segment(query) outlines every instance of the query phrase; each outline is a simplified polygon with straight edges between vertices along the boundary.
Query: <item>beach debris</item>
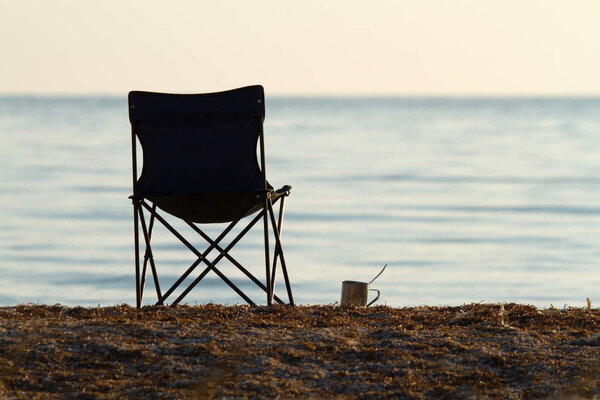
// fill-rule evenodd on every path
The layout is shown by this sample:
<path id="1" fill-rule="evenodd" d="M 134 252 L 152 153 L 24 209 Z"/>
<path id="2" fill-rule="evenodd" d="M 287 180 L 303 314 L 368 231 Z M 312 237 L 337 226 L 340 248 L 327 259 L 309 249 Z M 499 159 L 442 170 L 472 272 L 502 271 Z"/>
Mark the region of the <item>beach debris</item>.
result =
<path id="1" fill-rule="evenodd" d="M 503 327 L 514 329 L 514 328 L 507 323 L 505 319 L 507 316 L 512 310 L 506 311 L 503 303 L 500 303 L 500 311 L 499 309 L 500 322 Z"/>
<path id="2" fill-rule="evenodd" d="M 510 310 L 506 310 L 503 303 L 499 303 L 500 307 L 499 311 L 499 315 L 501 320 L 501 325 L 508 328 L 512 329 L 516 329 L 516 328 L 507 323 L 506 320 L 507 316 L 520 306 L 519 304 L 514 305 Z M 539 314 L 539 309 L 538 312 Z"/>
<path id="3" fill-rule="evenodd" d="M 590 300 L 589 297 L 586 298 L 587 302 L 587 309 L 588 313 L 590 310 L 591 312 L 592 304 Z"/>
<path id="4" fill-rule="evenodd" d="M 499 315 L 501 319 L 501 325 L 505 326 L 504 316 L 505 318 L 506 313 L 503 302 L 502 304 L 501 302 L 500 305 Z"/>

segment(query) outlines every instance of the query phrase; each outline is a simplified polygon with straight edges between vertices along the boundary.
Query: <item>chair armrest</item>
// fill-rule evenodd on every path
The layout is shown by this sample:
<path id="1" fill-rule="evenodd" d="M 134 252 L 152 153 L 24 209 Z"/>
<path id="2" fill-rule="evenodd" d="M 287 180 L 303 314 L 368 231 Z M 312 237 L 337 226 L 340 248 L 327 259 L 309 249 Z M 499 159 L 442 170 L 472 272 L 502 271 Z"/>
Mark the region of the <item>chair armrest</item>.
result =
<path id="1" fill-rule="evenodd" d="M 284 186 L 274 192 L 279 196 L 283 196 L 282 195 L 288 196 L 289 195 L 292 188 L 292 186 L 288 185 L 284 185 Z"/>

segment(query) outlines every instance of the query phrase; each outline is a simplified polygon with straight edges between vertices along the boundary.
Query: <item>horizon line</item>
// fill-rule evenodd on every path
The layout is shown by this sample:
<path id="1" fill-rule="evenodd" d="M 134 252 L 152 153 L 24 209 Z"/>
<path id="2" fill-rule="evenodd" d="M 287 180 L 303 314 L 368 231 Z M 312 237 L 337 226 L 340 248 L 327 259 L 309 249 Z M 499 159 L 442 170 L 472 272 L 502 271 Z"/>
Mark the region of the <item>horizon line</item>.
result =
<path id="1" fill-rule="evenodd" d="M 546 93 L 526 92 L 516 92 L 512 93 L 500 92 L 491 92 L 487 93 L 473 92 L 408 92 L 404 93 L 400 92 L 396 93 L 383 92 L 379 93 L 375 92 L 350 93 L 330 92 L 297 93 L 289 92 L 275 92 L 273 93 L 267 93 L 267 97 L 274 98 L 369 98 L 600 98 L 600 92 L 550 92 Z M 123 96 L 126 97 L 129 91 L 119 92 L 24 92 L 0 92 L 0 98 L 19 97 L 73 98 L 88 97 L 105 98 L 109 97 L 114 98 Z M 202 92 L 182 91 L 157 91 L 161 93 L 195 94 L 212 93 L 207 91 Z"/>

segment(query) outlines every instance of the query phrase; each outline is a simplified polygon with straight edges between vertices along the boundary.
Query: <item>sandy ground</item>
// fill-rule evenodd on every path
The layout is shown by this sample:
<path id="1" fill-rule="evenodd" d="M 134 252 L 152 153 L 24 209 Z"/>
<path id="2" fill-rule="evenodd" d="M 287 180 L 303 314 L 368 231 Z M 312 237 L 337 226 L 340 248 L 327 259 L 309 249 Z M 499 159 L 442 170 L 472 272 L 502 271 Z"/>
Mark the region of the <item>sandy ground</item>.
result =
<path id="1" fill-rule="evenodd" d="M 413 399 L 559 399 L 600 398 L 600 311 L 596 309 L 539 310 L 534 307 L 516 304 L 494 305 L 473 304 L 456 307 L 389 308 L 385 307 L 343 309 L 335 306 L 287 307 L 207 306 L 147 307 L 140 310 L 127 306 L 94 308 L 30 305 L 0 308 L 0 398 L 45 399 L 59 398 L 96 399 L 264 398 L 341 399 L 377 399 L 390 398 Z"/>

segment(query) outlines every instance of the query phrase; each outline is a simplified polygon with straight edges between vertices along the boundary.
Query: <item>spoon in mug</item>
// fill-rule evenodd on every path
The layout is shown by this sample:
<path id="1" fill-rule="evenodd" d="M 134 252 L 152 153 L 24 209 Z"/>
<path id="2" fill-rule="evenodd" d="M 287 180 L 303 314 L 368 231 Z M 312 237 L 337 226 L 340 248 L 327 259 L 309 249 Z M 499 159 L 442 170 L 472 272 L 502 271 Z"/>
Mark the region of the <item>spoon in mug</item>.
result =
<path id="1" fill-rule="evenodd" d="M 385 265 L 381 271 L 369 282 L 369 285 L 383 273 L 387 266 L 387 264 L 385 264 Z"/>

